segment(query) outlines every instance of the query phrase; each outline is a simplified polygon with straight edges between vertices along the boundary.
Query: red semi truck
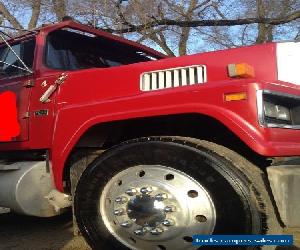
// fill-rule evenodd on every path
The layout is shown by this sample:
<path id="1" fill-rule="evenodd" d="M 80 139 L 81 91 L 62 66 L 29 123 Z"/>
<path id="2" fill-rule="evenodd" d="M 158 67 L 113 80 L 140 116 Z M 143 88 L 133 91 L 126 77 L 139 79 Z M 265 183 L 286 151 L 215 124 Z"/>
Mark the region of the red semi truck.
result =
<path id="1" fill-rule="evenodd" d="M 72 21 L 48 25 L 14 38 L 4 39 L 0 47 L 0 94 L 9 92 L 15 94 L 17 115 L 20 133 L 9 141 L 0 141 L 0 206 L 13 212 L 32 216 L 47 217 L 58 215 L 72 205 L 79 229 L 93 249 L 195 249 L 191 242 L 194 234 L 279 234 L 283 227 L 300 226 L 300 200 L 297 194 L 300 187 L 300 77 L 299 69 L 300 44 L 292 42 L 265 44 L 172 58 L 139 44 Z M 1 123 L 7 126 L 8 120 L 2 111 L 7 110 L 7 105 L 1 107 Z"/>

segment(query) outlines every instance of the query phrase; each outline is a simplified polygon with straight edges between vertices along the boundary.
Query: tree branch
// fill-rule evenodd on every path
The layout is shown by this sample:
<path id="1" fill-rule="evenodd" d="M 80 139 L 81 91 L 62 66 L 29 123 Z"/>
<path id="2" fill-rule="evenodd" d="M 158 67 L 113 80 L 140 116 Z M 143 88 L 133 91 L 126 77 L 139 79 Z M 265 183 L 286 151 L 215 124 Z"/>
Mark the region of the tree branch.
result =
<path id="1" fill-rule="evenodd" d="M 0 13 L 2 13 L 2 14 L 10 23 L 14 28 L 20 29 L 24 29 L 24 28 L 19 22 L 10 12 L 2 2 L 0 2 Z"/>
<path id="2" fill-rule="evenodd" d="M 131 24 L 130 27 L 119 29 L 104 29 L 105 31 L 113 33 L 120 33 L 137 32 L 154 27 L 168 25 L 168 26 L 189 27 L 198 27 L 203 26 L 207 27 L 222 26 L 233 26 L 251 24 L 263 24 L 276 25 L 285 24 L 300 18 L 300 9 L 287 16 L 278 18 L 255 18 L 235 19 L 229 20 L 231 19 L 209 20 L 186 20 L 180 21 L 182 20 L 163 19 L 151 21 L 145 24 L 135 25 Z"/>
<path id="3" fill-rule="evenodd" d="M 58 21 L 62 21 L 63 17 L 66 16 L 67 11 L 66 8 L 66 4 L 65 0 L 52 0 L 53 8 L 54 11 L 57 19 Z"/>
<path id="4" fill-rule="evenodd" d="M 28 29 L 30 29 L 30 30 L 36 27 L 37 25 L 38 19 L 40 14 L 41 8 L 41 0 L 33 0 L 32 3 L 32 13 L 30 21 L 28 25 Z"/>

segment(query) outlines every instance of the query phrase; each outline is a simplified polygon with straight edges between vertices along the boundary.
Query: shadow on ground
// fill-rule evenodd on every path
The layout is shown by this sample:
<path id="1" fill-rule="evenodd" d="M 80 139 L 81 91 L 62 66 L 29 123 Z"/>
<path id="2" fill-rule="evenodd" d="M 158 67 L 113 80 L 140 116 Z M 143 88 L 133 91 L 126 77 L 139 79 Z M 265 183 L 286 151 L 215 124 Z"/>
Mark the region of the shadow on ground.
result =
<path id="1" fill-rule="evenodd" d="M 61 216 L 53 218 L 39 218 L 23 216 L 12 214 L 4 214 L 0 215 L 0 250 L 72 250 L 85 250 L 89 249 L 81 238 L 74 238 L 72 230 L 72 218 L 71 213 L 67 213 Z"/>
<path id="2" fill-rule="evenodd" d="M 73 237 L 72 224 L 72 215 L 70 212 L 60 216 L 52 218 L 40 218 L 16 215 L 14 214 L 0 214 L 0 250 L 91 250 L 89 248 L 81 237 Z M 283 233 L 294 235 L 294 242 L 296 246 L 290 247 L 277 247 L 276 250 L 300 250 L 300 229 L 288 229 Z"/>

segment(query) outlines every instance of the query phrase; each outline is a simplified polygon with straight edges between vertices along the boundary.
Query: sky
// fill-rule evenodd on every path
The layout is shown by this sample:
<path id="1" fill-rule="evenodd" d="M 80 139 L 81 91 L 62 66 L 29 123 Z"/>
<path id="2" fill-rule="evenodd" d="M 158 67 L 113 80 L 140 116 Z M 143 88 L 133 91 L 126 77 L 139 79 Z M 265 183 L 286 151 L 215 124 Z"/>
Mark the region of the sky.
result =
<path id="1" fill-rule="evenodd" d="M 191 54 L 204 51 L 209 51 L 226 48 L 225 47 L 210 41 L 209 35 L 214 35 L 217 33 L 209 28 L 201 28 L 199 32 L 195 30 L 191 32 L 188 45 L 188 53 Z M 242 46 L 241 37 L 242 31 L 245 26 L 235 26 L 227 29 L 226 27 L 220 27 L 217 31 L 221 36 L 225 36 L 226 34 L 230 34 L 230 38 L 232 42 L 232 46 Z M 289 25 L 284 25 L 276 28 L 274 39 L 278 41 L 285 40 L 293 40 L 295 37 L 298 31 L 297 25 L 291 28 Z M 240 14 L 235 12 L 245 13 L 245 9 L 243 9 L 243 5 L 239 5 L 239 9 L 237 9 L 236 4 L 238 0 L 223 0 L 224 4 L 221 10 L 225 14 L 228 19 Z M 257 35 L 257 25 L 250 25 L 247 29 L 247 33 L 246 40 L 243 44 L 250 44 L 254 42 Z M 24 9 L 19 9 L 18 18 L 25 28 L 29 21 L 31 14 L 30 9 L 26 9 L 22 8 Z M 178 45 L 174 42 L 175 38 L 171 36 L 168 40 L 168 44 L 176 53 Z M 158 46 L 154 43 L 149 41 L 145 41 L 144 44 L 162 52 L 164 51 Z M 126 34 L 125 37 L 132 40 L 136 40 L 138 35 L 132 34 Z M 41 20 L 39 24 L 40 25 L 44 22 Z M 245 18 L 245 16 L 241 16 L 241 18 Z"/>

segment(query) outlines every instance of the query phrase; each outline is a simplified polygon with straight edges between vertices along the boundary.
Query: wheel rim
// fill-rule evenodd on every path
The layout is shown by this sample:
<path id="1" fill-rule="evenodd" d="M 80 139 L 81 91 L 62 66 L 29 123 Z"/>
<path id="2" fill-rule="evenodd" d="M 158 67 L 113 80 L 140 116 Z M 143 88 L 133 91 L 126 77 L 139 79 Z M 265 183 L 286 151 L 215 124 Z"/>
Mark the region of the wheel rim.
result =
<path id="1" fill-rule="evenodd" d="M 216 213 L 214 205 L 210 196 L 203 186 L 191 177 L 184 173 L 175 169 L 159 165 L 151 166 L 146 166 L 141 165 L 129 168 L 115 175 L 105 186 L 100 199 L 100 213 L 106 227 L 118 240 L 131 249 L 193 249 L 197 247 L 191 246 L 192 236 L 196 234 L 211 234 L 214 229 L 216 221 Z"/>

